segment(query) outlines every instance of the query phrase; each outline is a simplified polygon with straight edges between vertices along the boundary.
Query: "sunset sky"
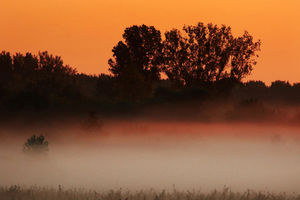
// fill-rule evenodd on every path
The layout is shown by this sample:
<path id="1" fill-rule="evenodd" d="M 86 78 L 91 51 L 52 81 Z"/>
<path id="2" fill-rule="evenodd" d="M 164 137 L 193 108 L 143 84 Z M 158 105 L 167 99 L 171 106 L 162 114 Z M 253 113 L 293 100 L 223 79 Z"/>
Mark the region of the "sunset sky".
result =
<path id="1" fill-rule="evenodd" d="M 112 55 L 111 48 L 120 40 L 124 28 L 137 24 L 153 25 L 162 31 L 173 28 L 181 28 L 184 24 L 193 25 L 199 22 L 207 23 L 211 22 L 219 25 L 223 24 L 231 26 L 235 35 L 240 34 L 247 29 L 255 38 L 262 40 L 262 49 L 258 63 L 249 79 L 262 80 L 269 84 L 272 80 L 288 80 L 292 82 L 300 82 L 300 36 L 300 0 L 253 0 L 249 1 L 233 0 L 184 0 L 153 0 L 149 1 L 135 0 L 28 0 L 1 0 L 0 9 L 0 24 L 1 28 L 0 35 L 0 49 L 12 52 L 24 52 L 28 51 L 36 53 L 40 50 L 47 50 L 53 54 L 62 56 L 65 62 L 81 72 L 92 74 L 107 73 L 108 66 L 107 61 Z"/>

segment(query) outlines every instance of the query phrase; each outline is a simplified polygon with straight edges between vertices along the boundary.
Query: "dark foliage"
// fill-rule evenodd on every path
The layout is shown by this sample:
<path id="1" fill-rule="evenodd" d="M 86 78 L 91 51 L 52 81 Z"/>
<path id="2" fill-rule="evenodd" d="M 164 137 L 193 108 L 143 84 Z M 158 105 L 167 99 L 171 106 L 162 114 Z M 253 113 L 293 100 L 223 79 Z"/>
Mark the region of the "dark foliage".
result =
<path id="1" fill-rule="evenodd" d="M 246 31 L 241 37 L 234 37 L 231 32 L 231 28 L 224 25 L 220 27 L 212 24 L 204 25 L 203 23 L 199 23 L 195 26 L 185 26 L 182 34 L 179 30 L 174 29 L 165 33 L 166 40 L 163 43 L 163 48 L 164 62 L 162 67 L 169 79 L 177 85 L 183 85 L 188 87 L 206 82 L 213 82 L 228 78 L 240 80 L 252 72 L 253 66 L 256 64 L 255 57 L 257 57 L 256 51 L 260 50 L 260 41 L 256 42 L 253 41 L 253 37 Z"/>
<path id="2" fill-rule="evenodd" d="M 121 98 L 126 101 L 137 102 L 144 100 L 152 96 L 155 82 L 160 81 L 160 72 L 159 68 L 162 61 L 162 50 L 161 33 L 152 26 L 141 25 L 143 26 L 133 26 L 125 29 L 123 36 L 124 40 L 119 42 L 113 49 L 113 58 L 108 61 L 110 67 L 109 69 L 116 79 L 119 90 L 118 91 Z"/>
<path id="3" fill-rule="evenodd" d="M 23 146 L 23 151 L 24 153 L 33 154 L 44 154 L 49 150 L 48 147 L 48 141 L 46 141 L 44 136 L 42 135 L 39 136 L 33 135 L 29 138 L 28 138 L 26 142 Z"/>
<path id="4" fill-rule="evenodd" d="M 289 104 L 300 104 L 300 84 L 292 84 L 282 81 L 274 81 L 269 88 L 261 81 L 250 81 L 243 84 L 242 79 L 250 73 L 256 63 L 257 52 L 260 47 L 260 41 L 255 42 L 250 34 L 246 31 L 242 36 L 234 37 L 231 32 L 231 28 L 224 25 L 220 27 L 211 24 L 205 25 L 200 23 L 195 26 L 185 26 L 182 32 L 176 29 L 165 32 L 165 40 L 161 36 L 161 32 L 154 27 L 143 25 L 126 28 L 123 35 L 124 40 L 119 42 L 113 49 L 113 58 L 109 60 L 109 69 L 112 74 L 88 75 L 79 73 L 73 68 L 64 64 L 62 59 L 47 52 L 39 52 L 37 56 L 30 53 L 23 54 L 17 53 L 12 55 L 8 52 L 0 52 L 0 110 L 2 114 L 26 111 L 40 112 L 49 111 L 53 112 L 115 113 L 132 113 L 142 107 L 162 104 L 211 101 L 226 102 L 237 102 L 237 108 L 261 105 L 261 102 L 279 102 Z M 167 79 L 161 79 L 163 73 Z"/>

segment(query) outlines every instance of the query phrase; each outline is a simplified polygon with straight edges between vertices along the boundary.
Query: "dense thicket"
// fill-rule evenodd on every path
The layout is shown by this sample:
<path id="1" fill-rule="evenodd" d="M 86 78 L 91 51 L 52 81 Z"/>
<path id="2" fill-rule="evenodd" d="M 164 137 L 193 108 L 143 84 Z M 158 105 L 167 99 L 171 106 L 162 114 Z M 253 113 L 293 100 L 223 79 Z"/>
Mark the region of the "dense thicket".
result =
<path id="1" fill-rule="evenodd" d="M 298 104 L 300 103 L 300 84 L 292 84 L 282 81 L 275 81 L 268 87 L 260 81 L 241 82 L 250 73 L 256 63 L 257 52 L 260 48 L 260 41 L 253 41 L 253 37 L 247 32 L 238 37 L 234 37 L 231 32 L 231 28 L 224 25 L 220 27 L 211 24 L 205 25 L 200 23 L 195 26 L 185 26 L 182 31 L 175 29 L 166 32 L 162 39 L 161 32 L 152 26 L 133 26 L 125 29 L 122 40 L 113 48 L 113 56 L 108 63 L 111 74 L 89 75 L 79 73 L 73 68 L 64 64 L 61 57 L 51 55 L 47 52 L 39 52 L 37 56 L 30 53 L 23 54 L 17 53 L 13 55 L 4 51 L 0 55 L 0 108 L 1 112 L 32 110 L 58 110 L 116 112 L 139 106 L 172 102 L 199 101 L 215 99 L 224 101 L 231 99 L 241 102 L 276 101 Z"/>

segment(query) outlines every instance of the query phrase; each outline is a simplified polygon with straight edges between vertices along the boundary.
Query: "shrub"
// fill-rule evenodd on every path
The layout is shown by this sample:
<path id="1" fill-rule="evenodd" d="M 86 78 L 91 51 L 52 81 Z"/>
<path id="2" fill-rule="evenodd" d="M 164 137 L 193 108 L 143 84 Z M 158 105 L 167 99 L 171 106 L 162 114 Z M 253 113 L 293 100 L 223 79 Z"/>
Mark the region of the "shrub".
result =
<path id="1" fill-rule="evenodd" d="M 29 138 L 28 138 L 26 142 L 23 146 L 23 151 L 24 153 L 35 154 L 44 154 L 48 152 L 49 150 L 48 145 L 48 141 L 46 141 L 44 136 L 42 135 L 39 136 L 33 135 Z"/>

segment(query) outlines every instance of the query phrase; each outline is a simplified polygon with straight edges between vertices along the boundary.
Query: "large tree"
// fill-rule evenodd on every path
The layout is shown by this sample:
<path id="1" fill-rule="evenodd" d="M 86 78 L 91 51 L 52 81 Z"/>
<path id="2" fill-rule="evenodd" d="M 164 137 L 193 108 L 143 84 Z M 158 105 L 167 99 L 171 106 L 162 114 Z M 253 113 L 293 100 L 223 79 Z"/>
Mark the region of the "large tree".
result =
<path id="1" fill-rule="evenodd" d="M 148 26 L 144 25 L 138 26 L 135 25 L 125 29 L 123 36 L 124 41 L 119 41 L 117 45 L 113 49 L 113 58 L 109 60 L 109 69 L 117 80 L 118 81 L 121 95 L 126 94 L 124 98 L 130 100 L 137 100 L 145 97 L 149 97 L 153 91 L 153 86 L 160 78 L 160 74 L 159 67 L 162 61 L 162 57 L 161 54 L 162 50 L 161 33 L 152 26 Z"/>
<path id="2" fill-rule="evenodd" d="M 149 26 L 143 25 L 139 26 L 135 26 L 137 25 L 127 28 L 126 28 L 123 35 L 124 41 L 120 41 L 113 49 L 113 57 L 115 58 L 109 60 L 110 71 L 116 76 L 121 76 L 123 72 L 127 70 L 128 65 L 132 65 L 136 67 L 137 71 L 138 71 L 148 78 L 154 80 L 158 80 L 160 77 L 159 69 L 159 65 L 161 62 L 161 52 L 162 50 L 161 35 L 160 31 L 155 29 L 153 26 Z"/>
<path id="3" fill-rule="evenodd" d="M 250 73 L 253 67 L 256 63 L 255 57 L 259 56 L 255 53 L 260 49 L 260 41 L 254 42 L 252 37 L 247 31 L 241 37 L 235 37 L 232 35 L 231 28 L 224 25 L 220 27 L 212 24 L 204 25 L 203 23 L 199 23 L 195 26 L 184 26 L 183 33 L 176 29 L 174 29 L 165 33 L 165 40 L 163 43 L 164 64 L 162 65 L 162 69 L 171 81 L 181 85 L 190 86 L 194 84 L 199 84 L 199 82 L 212 82 L 220 80 L 220 79 L 229 78 L 240 80 Z"/>

